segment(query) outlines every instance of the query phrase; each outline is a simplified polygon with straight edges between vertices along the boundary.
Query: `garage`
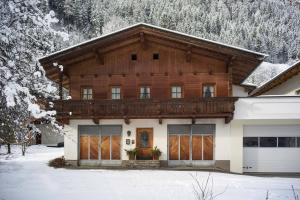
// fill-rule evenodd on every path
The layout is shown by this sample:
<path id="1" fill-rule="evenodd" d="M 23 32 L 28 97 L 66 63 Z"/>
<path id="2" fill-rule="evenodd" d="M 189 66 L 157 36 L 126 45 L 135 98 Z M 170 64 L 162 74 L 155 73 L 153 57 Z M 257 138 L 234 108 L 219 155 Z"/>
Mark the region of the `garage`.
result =
<path id="1" fill-rule="evenodd" d="M 282 172 L 289 173 L 300 173 L 300 125 L 245 125 L 243 128 L 243 171 L 245 172 L 278 173 Z"/>

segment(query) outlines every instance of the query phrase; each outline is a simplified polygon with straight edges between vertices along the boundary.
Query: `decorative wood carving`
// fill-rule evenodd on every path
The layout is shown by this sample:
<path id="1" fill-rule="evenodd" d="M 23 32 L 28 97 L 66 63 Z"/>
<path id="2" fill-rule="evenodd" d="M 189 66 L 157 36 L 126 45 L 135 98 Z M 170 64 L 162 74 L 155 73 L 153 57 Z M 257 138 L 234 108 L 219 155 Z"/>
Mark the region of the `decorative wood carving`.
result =
<path id="1" fill-rule="evenodd" d="M 88 119 L 92 118 L 99 119 L 120 119 L 124 118 L 125 123 L 130 123 L 129 119 L 135 119 L 139 118 L 143 119 L 148 118 L 160 119 L 169 118 L 189 118 L 193 116 L 192 123 L 195 118 L 226 118 L 227 124 L 232 118 L 234 110 L 234 102 L 238 99 L 234 97 L 215 97 L 213 98 L 187 99 L 165 100 L 149 100 L 145 101 L 141 100 L 117 100 L 119 101 L 111 100 L 93 100 L 89 101 L 79 100 L 71 100 L 55 101 L 54 103 L 55 109 L 59 108 L 64 104 L 64 112 L 59 112 L 57 117 L 67 117 L 71 119 Z M 72 112 L 71 117 L 67 114 Z"/>

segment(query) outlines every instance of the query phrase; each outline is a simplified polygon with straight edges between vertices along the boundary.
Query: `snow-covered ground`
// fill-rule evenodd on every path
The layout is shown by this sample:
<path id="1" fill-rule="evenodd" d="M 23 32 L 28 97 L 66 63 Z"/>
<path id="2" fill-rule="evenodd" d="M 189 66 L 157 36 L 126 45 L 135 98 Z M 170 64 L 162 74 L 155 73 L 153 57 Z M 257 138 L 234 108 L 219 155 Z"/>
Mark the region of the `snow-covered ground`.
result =
<path id="1" fill-rule="evenodd" d="M 128 200 L 139 199 L 146 200 L 150 199 L 191 200 L 195 199 L 193 188 L 194 181 L 191 175 L 195 175 L 196 172 L 188 171 L 141 170 L 85 170 L 55 169 L 47 166 L 48 160 L 63 155 L 63 148 L 50 148 L 42 146 L 33 146 L 29 148 L 25 158 L 20 156 L 21 152 L 20 148 L 13 147 L 13 155 L 8 157 L 2 153 L 7 150 L 2 146 L 0 150 L 0 200 L 28 199 L 32 200 L 39 199 L 47 200 L 70 199 L 74 200 L 93 199 L 117 199 Z M 258 177 L 217 173 L 212 173 L 215 193 L 225 192 L 216 199 L 230 200 L 265 199 L 267 190 L 269 190 L 269 200 L 278 199 L 276 200 L 292 199 L 291 184 L 296 188 L 296 192 L 300 195 L 300 178 Z M 207 176 L 208 172 L 197 172 L 197 175 L 202 182 Z"/>

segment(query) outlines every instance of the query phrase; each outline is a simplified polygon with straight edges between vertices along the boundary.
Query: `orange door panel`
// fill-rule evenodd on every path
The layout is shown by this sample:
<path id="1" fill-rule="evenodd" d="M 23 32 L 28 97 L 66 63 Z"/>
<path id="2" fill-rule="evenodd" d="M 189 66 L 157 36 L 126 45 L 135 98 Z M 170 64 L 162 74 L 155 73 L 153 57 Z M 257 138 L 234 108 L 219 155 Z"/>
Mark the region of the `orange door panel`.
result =
<path id="1" fill-rule="evenodd" d="M 99 137 L 97 136 L 90 136 L 90 159 L 98 159 L 98 154 L 99 156 L 98 149 Z"/>
<path id="2" fill-rule="evenodd" d="M 213 160 L 213 136 L 203 136 L 203 158 L 204 156 L 203 160 Z"/>
<path id="3" fill-rule="evenodd" d="M 113 135 L 112 137 L 111 135 L 112 151 L 112 160 L 120 160 L 120 148 L 121 136 L 117 135 Z"/>
<path id="4" fill-rule="evenodd" d="M 101 136 L 101 159 L 104 160 L 110 160 L 110 136 Z"/>
<path id="5" fill-rule="evenodd" d="M 188 135 L 181 135 L 180 138 L 180 160 L 189 160 L 190 150 L 190 143 L 189 139 L 190 141 L 190 136 Z"/>
<path id="6" fill-rule="evenodd" d="M 87 136 L 80 136 L 80 159 L 88 159 L 88 149 L 89 137 Z"/>
<path id="7" fill-rule="evenodd" d="M 192 138 L 192 160 L 202 160 L 202 136 L 197 135 L 193 135 Z"/>
<path id="8" fill-rule="evenodd" d="M 175 135 L 174 137 L 174 135 L 170 135 L 169 138 L 169 160 L 178 160 L 179 158 L 178 153 L 179 155 L 178 149 L 179 145 L 178 147 L 179 143 L 179 137 Z"/>

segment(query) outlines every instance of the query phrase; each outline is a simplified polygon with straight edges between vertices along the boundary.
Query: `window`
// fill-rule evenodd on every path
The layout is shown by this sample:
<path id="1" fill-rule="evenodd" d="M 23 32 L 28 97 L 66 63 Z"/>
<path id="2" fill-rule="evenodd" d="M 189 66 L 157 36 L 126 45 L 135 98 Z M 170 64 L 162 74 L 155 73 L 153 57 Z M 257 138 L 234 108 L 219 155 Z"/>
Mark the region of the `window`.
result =
<path id="1" fill-rule="evenodd" d="M 212 84 L 207 84 L 203 85 L 203 97 L 207 98 L 211 97 L 215 97 L 215 86 Z"/>
<path id="2" fill-rule="evenodd" d="M 93 89 L 91 88 L 82 88 L 81 91 L 81 99 L 84 100 L 89 100 L 93 99 Z"/>
<path id="3" fill-rule="evenodd" d="M 244 137 L 243 140 L 243 146 L 246 147 L 258 147 L 258 137 Z"/>
<path id="4" fill-rule="evenodd" d="M 295 147 L 296 145 L 296 138 L 294 137 L 278 137 L 278 147 Z"/>
<path id="5" fill-rule="evenodd" d="M 277 137 L 260 137 L 260 147 L 277 147 Z"/>
<path id="6" fill-rule="evenodd" d="M 120 87 L 112 87 L 111 90 L 111 96 L 112 94 L 111 99 L 121 99 L 121 91 Z"/>
<path id="7" fill-rule="evenodd" d="M 159 58 L 159 54 L 158 53 L 154 53 L 153 56 L 153 60 L 158 60 Z"/>
<path id="8" fill-rule="evenodd" d="M 171 97 L 174 98 L 182 98 L 182 87 L 180 86 L 172 86 L 171 89 Z"/>
<path id="9" fill-rule="evenodd" d="M 297 147 L 300 147 L 300 137 L 297 137 Z"/>
<path id="10" fill-rule="evenodd" d="M 131 60 L 135 61 L 136 59 L 137 61 L 137 54 L 131 54 Z"/>
<path id="11" fill-rule="evenodd" d="M 146 86 L 142 86 L 144 87 L 140 87 L 140 99 L 149 99 L 150 97 L 150 87 Z"/>

